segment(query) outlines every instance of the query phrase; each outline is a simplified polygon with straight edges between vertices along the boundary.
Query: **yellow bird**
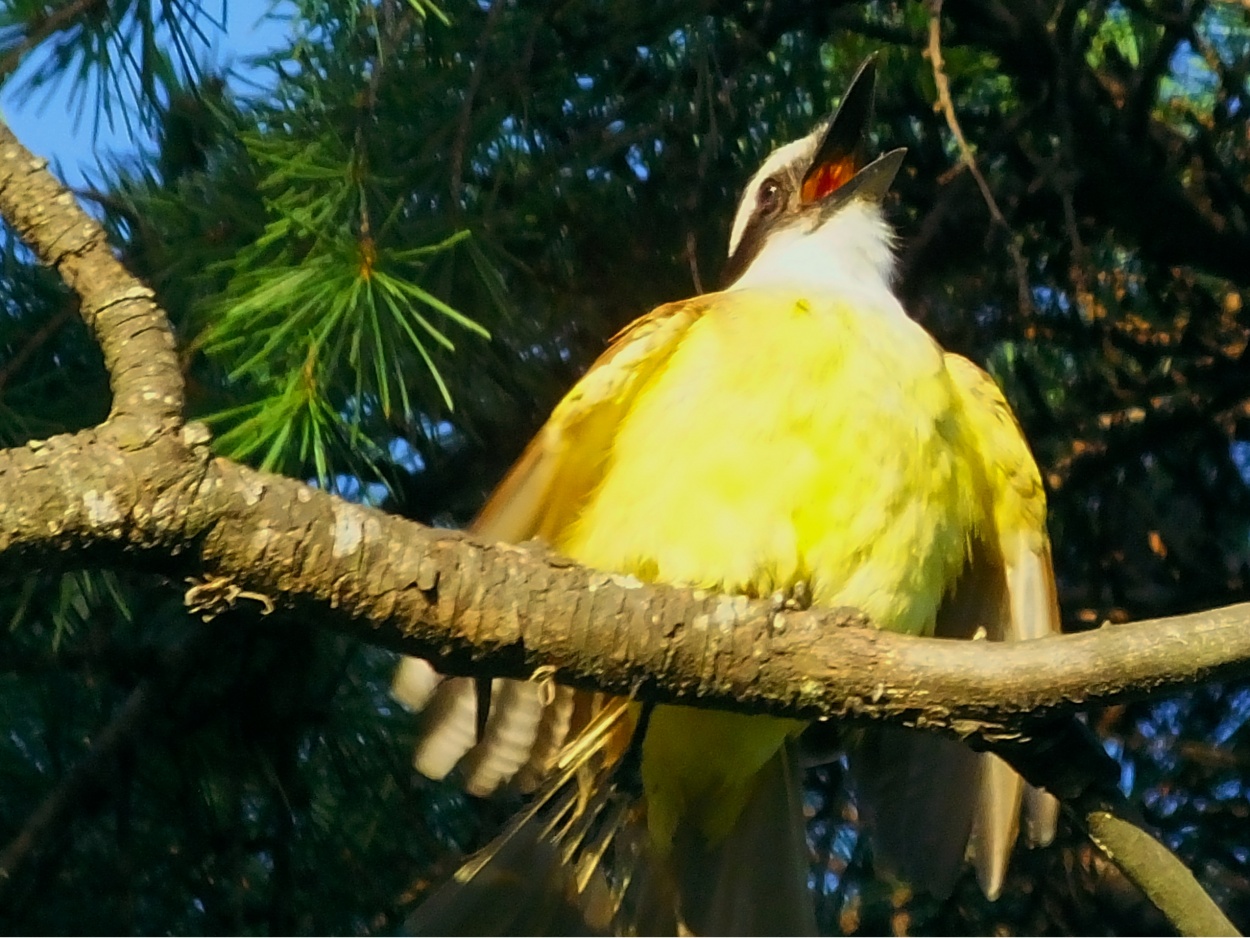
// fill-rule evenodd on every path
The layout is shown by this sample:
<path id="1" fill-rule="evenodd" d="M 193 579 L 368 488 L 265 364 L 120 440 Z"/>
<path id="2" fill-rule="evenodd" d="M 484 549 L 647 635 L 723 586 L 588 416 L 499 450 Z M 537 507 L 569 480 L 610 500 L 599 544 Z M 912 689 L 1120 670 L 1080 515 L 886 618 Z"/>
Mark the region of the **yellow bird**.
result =
<path id="1" fill-rule="evenodd" d="M 891 290 L 893 237 L 880 206 L 904 158 L 902 149 L 865 162 L 875 80 L 872 61 L 861 68 L 832 121 L 774 152 L 747 186 L 733 224 L 725 290 L 658 307 L 625 329 L 557 408 L 472 526 L 479 537 L 511 542 L 540 538 L 582 564 L 651 581 L 864 610 L 879 627 L 917 635 L 1014 641 L 1059 630 L 1043 486 L 1023 435 L 998 387 L 977 365 L 944 351 L 905 312 Z M 429 713 L 415 765 L 432 778 L 458 767 L 470 792 L 484 796 L 506 783 L 541 791 L 534 807 L 414 916 L 414 931 L 521 932 L 605 930 L 748 934 L 809 934 L 815 927 L 799 778 L 798 721 L 662 705 L 650 710 L 517 681 L 495 681 L 489 716 L 477 712 L 483 697 L 469 678 L 440 681 L 426 663 L 409 658 L 396 676 L 396 697 Z M 852 775 L 879 867 L 943 895 L 969 859 L 990 898 L 999 892 L 1024 801 L 1033 843 L 1053 837 L 1056 803 L 1026 787 L 1004 763 L 947 739 L 899 728 L 852 733 Z"/>

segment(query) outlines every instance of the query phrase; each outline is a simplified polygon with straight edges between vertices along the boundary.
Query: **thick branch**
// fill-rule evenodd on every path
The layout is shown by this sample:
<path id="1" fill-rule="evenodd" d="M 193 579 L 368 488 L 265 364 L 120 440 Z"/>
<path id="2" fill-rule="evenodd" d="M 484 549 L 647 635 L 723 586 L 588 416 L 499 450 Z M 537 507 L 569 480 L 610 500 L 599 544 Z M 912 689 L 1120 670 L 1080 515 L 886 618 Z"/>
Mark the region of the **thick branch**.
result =
<path id="1" fill-rule="evenodd" d="M 206 609 L 251 595 L 268 597 L 274 607 L 354 632 L 374 642 L 428 657 L 452 672 L 528 676 L 539 668 L 554 668 L 559 680 L 616 692 L 751 712 L 893 720 L 995 739 L 1017 736 L 1024 720 L 1250 672 L 1250 605 L 1016 644 L 919 639 L 870 629 L 854 610 L 780 611 L 769 602 L 655 585 L 587 570 L 564 560 L 502 544 L 479 544 L 459 532 L 432 529 L 339 499 L 300 483 L 207 458 L 207 435 L 191 424 L 180 441 L 167 438 L 132 454 L 104 435 L 86 433 L 0 454 L 0 487 L 13 486 L 0 508 L 0 561 L 40 562 L 63 552 L 104 551 L 111 561 L 217 578 L 194 595 Z"/>
<path id="2" fill-rule="evenodd" d="M 526 676 L 542 668 L 571 683 L 656 699 L 813 718 L 858 717 L 932 726 L 992 740 L 1014 738 L 1026 721 L 1086 705 L 1188 686 L 1207 679 L 1250 672 L 1250 606 L 1020 644 L 950 642 L 911 638 L 869 628 L 854 610 L 787 611 L 763 601 L 639 583 L 505 545 L 482 545 L 457 532 L 431 529 L 341 500 L 290 479 L 259 473 L 208 456 L 208 432 L 196 424 L 170 434 L 180 421 L 181 383 L 166 317 L 112 256 L 101 232 L 4 128 L 0 128 L 0 210 L 83 299 L 83 310 L 105 349 L 116 393 L 113 415 L 103 427 L 0 452 L 0 564 L 105 555 L 111 561 L 206 578 L 191 597 L 205 609 L 259 597 L 264 611 L 274 608 L 314 617 L 384 644 L 433 659 L 452 672 Z"/>
<path id="3" fill-rule="evenodd" d="M 540 667 L 571 683 L 652 698 L 817 718 L 856 717 L 898 720 L 992 738 L 1015 735 L 1023 720 L 1250 672 L 1250 605 L 1021 644 L 971 643 L 920 639 L 855 626 L 867 624 L 854 610 L 779 611 L 766 601 L 724 597 L 608 576 L 505 545 L 480 545 L 457 533 L 426 529 L 331 499 L 284 480 L 263 481 L 252 473 L 219 463 L 210 476 L 223 518 L 203 541 L 204 565 L 227 574 L 243 589 L 271 595 L 282 605 L 331 607 L 336 624 L 361 633 L 360 620 L 368 621 L 373 640 L 436 660 L 452 672 L 527 676 Z M 238 500 L 250 491 L 261 493 L 252 513 L 240 514 Z M 298 507 L 298 531 L 290 528 L 291 503 Z"/>
<path id="4" fill-rule="evenodd" d="M 114 408 L 105 426 L 0 452 L 0 565 L 105 556 L 108 561 L 203 577 L 187 594 L 188 604 L 206 615 L 253 600 L 262 614 L 280 610 L 355 632 L 372 641 L 431 658 L 448 671 L 526 677 L 540 669 L 569 683 L 658 700 L 815 718 L 862 718 L 925 726 L 1010 747 L 1024 739 L 1038 720 L 1073 708 L 1250 672 L 1250 606 L 1024 643 L 938 641 L 876 631 L 854 610 L 791 611 L 769 602 L 640 583 L 506 544 L 478 544 L 462 533 L 432 529 L 336 498 L 297 482 L 210 458 L 206 429 L 181 423 L 182 387 L 169 324 L 147 290 L 135 283 L 110 254 L 101 230 L 78 212 L 68 194 L 0 126 L 0 211 L 83 299 L 83 314 L 101 342 L 114 387 Z M 76 776 L 33 822 L 31 840 L 19 840 L 0 860 L 15 864 L 62 815 L 79 783 Z M 137 692 L 119 718 L 117 734 L 151 707 L 147 695 Z M 1120 830 L 1114 821 L 1095 837 L 1114 838 Z M 112 744 L 106 733 L 95 750 L 105 754 Z"/>

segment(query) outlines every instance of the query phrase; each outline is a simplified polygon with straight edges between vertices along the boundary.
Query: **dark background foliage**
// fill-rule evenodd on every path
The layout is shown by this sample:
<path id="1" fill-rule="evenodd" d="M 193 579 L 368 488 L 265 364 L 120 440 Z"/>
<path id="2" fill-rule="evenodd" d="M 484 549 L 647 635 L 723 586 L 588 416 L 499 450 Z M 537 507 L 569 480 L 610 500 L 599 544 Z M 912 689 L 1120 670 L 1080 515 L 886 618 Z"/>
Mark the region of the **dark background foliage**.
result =
<path id="1" fill-rule="evenodd" d="M 1051 488 L 1053 537 L 1066 627 L 1074 630 L 1244 600 L 1250 549 L 1250 379 L 1246 303 L 1250 279 L 1250 9 L 1245 4 L 1170 0 L 961 0 L 942 13 L 942 47 L 957 117 L 1003 220 L 995 219 L 940 110 L 928 48 L 931 8 L 923 3 L 790 0 L 542 3 L 405 0 L 301 0 L 289 5 L 289 46 L 232 74 L 199 64 L 218 8 L 185 0 L 7 1 L 0 9 L 0 74 L 26 54 L 44 57 L 28 88 L 65 80 L 86 109 L 156 140 L 141 157 L 103 165 L 80 194 L 107 223 L 129 268 L 154 287 L 178 330 L 194 416 L 211 421 L 221 453 L 292 474 L 431 524 L 463 524 L 564 391 L 617 328 L 655 304 L 715 287 L 738 189 L 774 144 L 799 136 L 832 107 L 864 55 L 879 54 L 878 143 L 910 148 L 891 211 L 899 229 L 899 295 L 940 341 L 991 368 L 1019 413 Z M 317 622 L 187 617 L 179 585 L 109 569 L 7 571 L 0 614 L 0 869 L 0 924 L 15 932 L 387 932 L 460 855 L 496 831 L 509 806 L 478 803 L 410 772 L 411 719 L 386 697 L 392 655 L 317 629 Z M 837 764 L 811 774 L 813 880 L 825 929 L 853 933 L 1129 933 L 1167 931 L 1167 924 L 1078 837 L 1065 832 L 1051 850 L 1019 853 L 1002 901 L 987 905 L 968 877 L 944 904 L 876 878 Z M 1249 689 L 1238 684 L 1088 714 L 1122 769 L 1122 787 L 1240 926 L 1250 926 Z M 70 295 L 8 238 L 0 278 L 0 436 L 7 445 L 96 422 L 107 411 L 107 379 Z"/>

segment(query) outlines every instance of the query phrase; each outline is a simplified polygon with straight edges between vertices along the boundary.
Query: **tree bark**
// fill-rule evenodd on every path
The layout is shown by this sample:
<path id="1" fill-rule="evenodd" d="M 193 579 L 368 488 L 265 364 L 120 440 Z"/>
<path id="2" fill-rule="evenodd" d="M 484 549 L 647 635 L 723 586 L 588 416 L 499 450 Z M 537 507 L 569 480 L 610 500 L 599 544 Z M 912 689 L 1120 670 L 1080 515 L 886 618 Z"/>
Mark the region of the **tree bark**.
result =
<path id="1" fill-rule="evenodd" d="M 1023 643 L 960 642 L 917 638 L 877 630 L 855 609 L 789 610 L 781 603 L 657 585 L 586 569 L 534 546 L 478 543 L 463 533 L 430 528 L 351 503 L 291 479 L 252 470 L 211 455 L 207 428 L 183 420 L 183 385 L 168 321 L 151 294 L 118 264 L 100 228 L 78 209 L 69 193 L 0 124 L 0 212 L 81 298 L 81 313 L 103 350 L 114 394 L 110 414 L 101 426 L 0 451 L 0 565 L 15 573 L 33 565 L 87 563 L 135 567 L 193 579 L 185 601 L 207 620 L 228 607 L 297 616 L 433 661 L 449 673 L 527 677 L 540 673 L 562 682 L 653 700 L 816 719 L 880 720 L 939 730 L 1004 753 L 1029 776 L 1068 798 L 1074 817 L 1101 844 L 1120 843 L 1124 827 L 1104 812 L 1095 770 L 1079 772 L 1036 755 L 1054 735 L 1054 718 L 1086 706 L 1179 689 L 1207 680 L 1250 674 L 1250 604 Z M 1138 883 L 1168 882 L 1167 864 L 1148 859 L 1162 849 L 1145 844 Z M 1220 920 L 1206 907 L 1196 929 Z"/>
<path id="2" fill-rule="evenodd" d="M 211 457 L 207 429 L 182 422 L 182 385 L 169 324 L 147 290 L 117 263 L 100 229 L 6 128 L 0 128 L 0 209 L 44 260 L 81 295 L 83 315 L 104 349 L 115 395 L 110 416 L 102 426 L 0 452 L 0 563 L 14 571 L 31 564 L 101 562 L 199 579 L 187 601 L 206 615 L 226 606 L 254 603 L 258 616 L 275 610 L 352 632 L 366 640 L 431 659 L 449 672 L 526 677 L 541 669 L 559 681 L 657 700 L 821 719 L 888 720 L 990 742 L 1027 737 L 1030 724 L 1082 707 L 1184 688 L 1205 680 L 1250 674 L 1250 605 L 1016 644 L 921 639 L 879 631 L 854 609 L 791 611 L 770 602 L 656 585 L 586 569 L 532 547 L 479 543 L 458 532 L 430 528 L 337 498 L 307 485 Z"/>

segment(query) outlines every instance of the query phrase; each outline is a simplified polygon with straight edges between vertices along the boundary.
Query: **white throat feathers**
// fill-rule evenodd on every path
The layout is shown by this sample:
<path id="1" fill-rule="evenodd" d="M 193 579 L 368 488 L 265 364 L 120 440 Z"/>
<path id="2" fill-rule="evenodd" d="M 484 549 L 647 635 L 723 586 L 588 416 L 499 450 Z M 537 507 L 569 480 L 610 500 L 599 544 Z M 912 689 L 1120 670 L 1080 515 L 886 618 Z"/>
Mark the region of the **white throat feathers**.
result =
<path id="1" fill-rule="evenodd" d="M 800 286 L 838 295 L 882 291 L 889 293 L 894 269 L 893 243 L 894 233 L 884 218 L 880 205 L 870 200 L 855 199 L 840 207 L 827 219 L 798 217 L 770 231 L 744 271 L 728 289 L 732 290 L 763 287 Z"/>

